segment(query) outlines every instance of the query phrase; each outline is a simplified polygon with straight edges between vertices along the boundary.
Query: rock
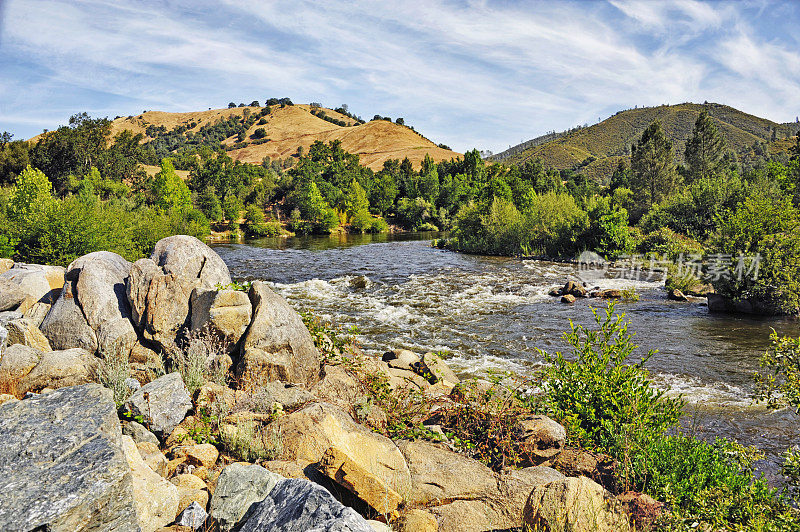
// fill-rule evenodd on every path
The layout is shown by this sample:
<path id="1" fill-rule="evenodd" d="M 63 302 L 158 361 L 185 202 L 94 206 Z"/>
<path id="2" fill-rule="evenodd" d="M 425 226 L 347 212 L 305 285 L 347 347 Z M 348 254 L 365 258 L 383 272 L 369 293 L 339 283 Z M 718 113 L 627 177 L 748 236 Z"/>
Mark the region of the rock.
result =
<path id="1" fill-rule="evenodd" d="M 438 501 L 447 502 L 455 500 L 483 499 L 499 496 L 497 476 L 493 471 L 478 461 L 454 452 L 430 442 L 402 440 L 396 443 L 405 458 L 411 474 L 412 489 L 409 503 L 423 505 Z"/>
<path id="2" fill-rule="evenodd" d="M 444 361 L 438 355 L 429 352 L 424 355 L 421 360 L 418 371 L 422 376 L 428 379 L 431 384 L 441 382 L 451 388 L 460 382 L 460 380 Z"/>
<path id="3" fill-rule="evenodd" d="M 214 466 L 219 456 L 219 452 L 214 445 L 206 443 L 180 447 L 173 450 L 173 458 L 178 458 L 185 457 L 188 463 L 197 467 L 203 467 L 210 468 Z"/>
<path id="4" fill-rule="evenodd" d="M 547 466 L 536 466 L 513 470 L 502 475 L 500 481 L 500 498 L 495 501 L 493 505 L 504 519 L 503 526 L 517 526 L 522 522 L 525 505 L 532 490 L 537 487 L 566 478 L 563 474 Z"/>
<path id="5" fill-rule="evenodd" d="M 23 314 L 17 311 L 2 311 L 0 314 L 0 326 L 4 326 L 10 321 L 23 318 L 24 316 Z"/>
<path id="6" fill-rule="evenodd" d="M 244 404 L 250 401 L 250 397 L 244 390 L 234 390 L 213 382 L 208 382 L 195 392 L 195 398 L 194 402 L 196 411 L 201 409 L 205 409 L 209 412 L 213 412 L 214 405 L 219 404 L 223 406 L 226 411 L 233 411 L 238 404 Z"/>
<path id="7" fill-rule="evenodd" d="M 392 441 L 381 435 L 371 432 L 368 428 L 358 424 L 348 415 L 332 405 L 325 403 L 313 403 L 296 412 L 282 416 L 267 427 L 267 431 L 283 442 L 279 459 L 300 462 L 308 464 L 320 462 L 325 452 L 332 447 L 349 457 L 356 464 L 399 494 L 408 494 L 411 488 L 411 477 L 404 457 Z"/>
<path id="8" fill-rule="evenodd" d="M 645 494 L 629 491 L 618 496 L 617 500 L 621 503 L 632 520 L 637 530 L 651 530 L 661 514 L 664 504 Z"/>
<path id="9" fill-rule="evenodd" d="M 706 297 L 710 294 L 714 293 L 714 289 L 712 285 L 707 283 L 698 283 L 688 288 L 684 293 L 689 296 L 700 297 Z"/>
<path id="10" fill-rule="evenodd" d="M 297 312 L 291 308 L 284 298 L 276 294 L 264 282 L 256 281 L 251 285 L 250 298 L 254 311 L 253 320 L 244 338 L 242 356 L 237 367 L 237 373 L 243 380 L 258 378 L 305 384 L 310 384 L 319 380 L 320 362 L 320 355 L 308 330 Z"/>
<path id="11" fill-rule="evenodd" d="M 670 289 L 668 293 L 667 298 L 670 300 L 685 302 L 689 300 L 680 290 L 676 289 Z"/>
<path id="12" fill-rule="evenodd" d="M 305 404 L 315 400 L 314 395 L 302 387 L 291 383 L 285 383 L 278 381 L 272 381 L 264 384 L 263 391 L 268 394 L 272 401 L 281 405 L 284 410 L 293 410 Z"/>
<path id="13" fill-rule="evenodd" d="M 159 441 L 157 437 L 145 427 L 139 423 L 134 421 L 127 421 L 122 423 L 122 433 L 132 437 L 135 443 L 149 442 L 159 446 Z"/>
<path id="14" fill-rule="evenodd" d="M 713 293 L 715 294 L 708 294 L 707 299 L 708 308 L 709 312 L 730 312 L 733 308 L 733 303 L 730 299 L 723 296 L 719 294 Z"/>
<path id="15" fill-rule="evenodd" d="M 97 334 L 89 325 L 76 299 L 75 276 L 78 272 L 67 276 L 60 295 L 51 308 L 41 325 L 40 329 L 48 339 L 53 349 L 66 349 L 80 347 L 94 354 L 98 348 Z"/>
<path id="16" fill-rule="evenodd" d="M 184 419 L 187 413 L 192 407 L 191 399 L 179 373 L 175 372 L 163 376 L 145 385 L 130 397 L 123 406 L 124 410 L 132 416 L 142 416 L 150 430 L 162 437 L 168 436 Z"/>
<path id="17" fill-rule="evenodd" d="M 135 262 L 131 268 L 126 290 L 131 309 L 132 320 L 147 339 L 155 342 L 168 351 L 177 350 L 175 340 L 178 333 L 189 321 L 191 296 L 196 291 L 199 296 L 202 292 L 215 290 L 217 285 L 228 286 L 231 281 L 228 268 L 216 253 L 194 237 L 177 235 L 159 240 L 150 259 L 141 259 Z"/>
<path id="18" fill-rule="evenodd" d="M 432 507 L 428 509 L 437 519 L 439 530 L 450 532 L 484 532 L 510 529 L 514 530 L 520 523 L 516 523 L 513 528 L 499 524 L 502 520 L 489 504 L 481 500 L 456 500 L 439 506 Z"/>
<path id="19" fill-rule="evenodd" d="M 561 290 L 561 295 L 571 295 L 575 297 L 587 297 L 587 292 L 585 288 L 579 284 L 573 281 L 568 281 Z"/>
<path id="20" fill-rule="evenodd" d="M 366 421 L 369 426 L 376 428 L 386 426 L 386 415 L 384 411 L 372 403 L 364 385 L 350 372 L 341 365 L 325 365 L 322 372 L 323 378 L 312 386 L 310 390 L 318 399 L 332 404 L 349 413 L 361 421 Z"/>
<path id="21" fill-rule="evenodd" d="M 178 512 L 182 511 L 194 502 L 198 503 L 203 508 L 208 507 L 209 495 L 205 482 L 194 474 L 183 473 L 177 475 L 169 481 L 177 487 L 180 500 L 178 506 Z"/>
<path id="22" fill-rule="evenodd" d="M 408 350 L 400 349 L 399 350 L 391 351 L 384 353 L 382 360 L 387 363 L 389 367 L 409 371 L 415 371 L 421 360 L 418 355 Z"/>
<path id="23" fill-rule="evenodd" d="M 558 297 L 562 295 L 562 289 L 558 287 L 553 287 L 548 293 L 549 296 L 554 297 Z"/>
<path id="24" fill-rule="evenodd" d="M 7 323 L 6 327 L 8 331 L 8 345 L 17 344 L 28 346 L 43 352 L 52 350 L 48 340 L 41 332 L 36 324 L 25 318 L 14 320 Z"/>
<path id="25" fill-rule="evenodd" d="M 6 403 L 19 400 L 14 395 L 3 393 L 4 394 L 0 394 L 0 405 L 2 405 Z"/>
<path id="26" fill-rule="evenodd" d="M 368 277 L 361 275 L 352 278 L 349 282 L 351 288 L 358 290 L 364 289 L 369 287 L 371 283 Z"/>
<path id="27" fill-rule="evenodd" d="M 188 527 L 195 530 L 203 526 L 208 516 L 205 510 L 198 502 L 194 501 L 182 511 L 175 521 L 175 524 L 179 526 Z"/>
<path id="28" fill-rule="evenodd" d="M 402 514 L 398 521 L 397 526 L 398 532 L 438 532 L 438 526 L 436 518 L 428 511 L 420 509 L 413 509 Z"/>
<path id="29" fill-rule="evenodd" d="M 177 488 L 151 469 L 143 460 L 133 439 L 129 436 L 122 436 L 123 449 L 132 472 L 133 490 L 138 520 L 143 532 L 151 532 L 170 523 L 174 520 L 178 510 L 179 497 Z"/>
<path id="30" fill-rule="evenodd" d="M 0 258 L 0 274 L 1 274 L 7 271 L 13 267 L 14 263 L 13 259 L 7 258 Z"/>
<path id="31" fill-rule="evenodd" d="M 556 481 L 535 488 L 531 493 L 524 510 L 523 525 L 533 529 L 585 531 L 619 532 L 632 530 L 621 504 L 599 485 L 586 477 L 574 477 Z"/>
<path id="32" fill-rule="evenodd" d="M 167 465 L 168 461 L 164 455 L 160 450 L 157 444 L 150 442 L 136 442 L 137 448 L 141 457 L 148 466 L 155 472 L 161 476 L 167 478 Z"/>
<path id="33" fill-rule="evenodd" d="M 520 455 L 525 458 L 524 465 L 538 465 L 552 459 L 559 454 L 564 447 L 566 440 L 566 432 L 564 427 L 546 416 L 540 415 L 534 415 L 521 420 L 515 430 L 515 438 L 519 443 Z"/>
<path id="34" fill-rule="evenodd" d="M 330 531 L 365 532 L 373 532 L 367 521 L 352 509 L 342 505 L 325 489 L 309 481 L 300 479 L 285 479 L 278 483 L 262 501 L 256 503 L 240 528 L 240 532 L 258 532 L 266 530 L 285 532 Z"/>
<path id="35" fill-rule="evenodd" d="M 45 267 L 37 265 L 30 265 L 17 263 L 10 269 L 0 274 L 0 311 L 15 310 L 23 314 L 36 303 L 43 300 L 50 302 L 48 297 L 53 289 L 48 276 L 54 277 L 52 272 L 61 271 L 63 276 L 63 268 L 53 267 Z M 57 284 L 57 280 L 53 279 L 53 284 Z"/>
<path id="36" fill-rule="evenodd" d="M 122 436 L 111 392 L 96 384 L 69 387 L 0 406 L 0 432 L 3 442 L 0 446 L 0 491 L 3 495 L 0 507 L 0 530 L 50 530 L 77 531 L 102 530 L 135 531 L 139 529 L 133 496 L 132 476 L 122 448 Z"/>
<path id="37" fill-rule="evenodd" d="M 327 450 L 316 467 L 321 473 L 348 490 L 381 514 L 387 514 L 395 510 L 403 499 L 398 493 L 352 460 L 347 454 L 333 447 Z"/>
<path id="38" fill-rule="evenodd" d="M 250 324 L 252 315 L 252 306 L 247 293 L 240 291 L 226 289 L 218 291 L 193 291 L 191 298 L 191 330 L 196 331 L 206 330 L 220 338 L 228 353 L 232 352 Z"/>
<path id="39" fill-rule="evenodd" d="M 0 374 L 5 374 L 15 381 L 18 394 L 24 394 L 30 391 L 36 391 L 46 388 L 54 389 L 83 384 L 93 381 L 97 371 L 97 358 L 82 349 L 42 352 L 33 348 L 19 344 L 14 344 L 6 349 L 3 356 L 0 360 Z"/>
<path id="40" fill-rule="evenodd" d="M 388 368 L 389 378 L 389 383 L 393 390 L 394 389 L 403 388 L 411 386 L 415 386 L 419 389 L 426 390 L 430 385 L 429 381 L 415 372 L 393 368 Z"/>
<path id="41" fill-rule="evenodd" d="M 566 294 L 561 297 L 561 303 L 565 303 L 570 304 L 574 303 L 576 300 L 575 296 L 574 296 L 570 294 Z"/>
<path id="42" fill-rule="evenodd" d="M 607 289 L 596 292 L 596 297 L 604 299 L 622 299 L 622 291 L 618 289 Z"/>
<path id="43" fill-rule="evenodd" d="M 252 464 L 234 463 L 224 468 L 217 481 L 215 490 L 211 499 L 210 514 L 223 532 L 231 531 L 248 511 L 253 504 L 263 500 L 283 477 L 270 472 L 260 466 Z"/>
<path id="44" fill-rule="evenodd" d="M 52 307 L 51 303 L 40 301 L 30 307 L 23 315 L 23 317 L 29 320 L 38 328 L 39 328 Z"/>
<path id="45" fill-rule="evenodd" d="M 609 456 L 578 449 L 563 449 L 551 462 L 551 466 L 569 477 L 582 476 L 592 479 L 607 489 L 616 491 L 615 461 Z"/>

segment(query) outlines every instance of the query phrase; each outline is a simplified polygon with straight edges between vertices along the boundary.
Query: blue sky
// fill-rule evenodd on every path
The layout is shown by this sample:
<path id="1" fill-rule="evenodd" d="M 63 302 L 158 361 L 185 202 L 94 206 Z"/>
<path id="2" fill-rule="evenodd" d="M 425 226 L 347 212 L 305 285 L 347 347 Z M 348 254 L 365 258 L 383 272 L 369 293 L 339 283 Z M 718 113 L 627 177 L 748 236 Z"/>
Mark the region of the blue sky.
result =
<path id="1" fill-rule="evenodd" d="M 800 1 L 721 2 L 625 0 L 562 2 L 421 1 L 383 2 L 226 0 L 218 1 L 0 0 L 0 127 L 23 139 L 66 122 L 71 113 L 86 111 L 95 116 L 130 115 L 146 110 L 187 111 L 225 107 L 229 101 L 241 102 L 286 96 L 301 104 L 316 100 L 329 107 L 347 103 L 351 111 L 367 119 L 376 114 L 402 118 L 428 137 L 462 151 L 473 147 L 498 151 L 546 132 L 594 122 L 624 108 L 705 100 L 728 104 L 750 113 L 781 122 L 800 116 Z"/>

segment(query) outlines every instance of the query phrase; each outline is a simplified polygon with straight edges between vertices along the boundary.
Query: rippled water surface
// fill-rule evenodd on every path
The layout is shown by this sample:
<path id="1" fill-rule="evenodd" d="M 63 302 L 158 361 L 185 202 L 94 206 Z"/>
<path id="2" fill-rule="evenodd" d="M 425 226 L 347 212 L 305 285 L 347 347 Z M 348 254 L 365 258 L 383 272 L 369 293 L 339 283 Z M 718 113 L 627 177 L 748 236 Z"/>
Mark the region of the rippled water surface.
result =
<path id="1" fill-rule="evenodd" d="M 567 306 L 546 295 L 550 288 L 580 274 L 574 265 L 459 254 L 430 248 L 430 234 L 403 234 L 399 235 L 314 237 L 301 239 L 270 239 L 214 246 L 238 280 L 267 280 L 297 308 L 312 310 L 342 326 L 358 325 L 360 342 L 366 351 L 381 352 L 398 346 L 418 351 L 445 350 L 453 354 L 448 363 L 462 375 L 476 375 L 491 369 L 530 373 L 541 361 L 537 348 L 552 351 L 566 349 L 561 337 L 573 321 L 587 326 L 593 321 L 591 307 L 604 308 L 602 301 L 582 300 Z M 793 320 L 773 320 L 711 315 L 700 301 L 686 303 L 666 301 L 663 283 L 624 279 L 597 271 L 588 280 L 591 286 L 624 288 L 635 286 L 641 298 L 636 302 L 620 302 L 616 308 L 626 313 L 641 350 L 659 349 L 647 364 L 659 386 L 674 394 L 684 394 L 691 424 L 703 437 L 727 436 L 759 447 L 769 456 L 762 468 L 771 476 L 775 475 L 778 455 L 789 445 L 800 442 L 798 417 L 787 411 L 772 413 L 751 404 L 752 376 L 767 345 L 772 327 L 780 334 L 800 335 L 800 323 Z"/>

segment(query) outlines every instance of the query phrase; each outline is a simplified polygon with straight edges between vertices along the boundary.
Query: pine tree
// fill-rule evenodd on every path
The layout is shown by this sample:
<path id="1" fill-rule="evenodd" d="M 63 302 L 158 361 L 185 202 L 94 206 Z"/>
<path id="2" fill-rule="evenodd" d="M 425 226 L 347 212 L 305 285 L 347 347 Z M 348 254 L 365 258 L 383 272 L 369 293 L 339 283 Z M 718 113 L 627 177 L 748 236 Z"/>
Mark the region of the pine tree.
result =
<path id="1" fill-rule="evenodd" d="M 695 124 L 692 136 L 686 144 L 685 153 L 686 160 L 689 167 L 689 178 L 693 181 L 698 179 L 711 177 L 720 170 L 722 161 L 726 150 L 726 143 L 724 138 L 718 131 L 708 112 L 702 111 Z"/>
<path id="2" fill-rule="evenodd" d="M 631 187 L 635 194 L 637 204 L 645 210 L 675 191 L 679 183 L 679 177 L 676 171 L 672 143 L 665 135 L 659 122 L 655 120 L 645 131 L 635 147 L 631 161 Z"/>

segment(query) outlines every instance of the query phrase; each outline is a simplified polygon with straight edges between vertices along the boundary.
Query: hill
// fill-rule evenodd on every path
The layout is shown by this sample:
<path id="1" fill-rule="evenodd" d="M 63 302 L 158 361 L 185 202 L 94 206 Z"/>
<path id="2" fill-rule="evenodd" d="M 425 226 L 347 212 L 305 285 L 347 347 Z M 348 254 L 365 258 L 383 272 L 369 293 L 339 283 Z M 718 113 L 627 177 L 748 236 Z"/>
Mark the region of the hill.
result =
<path id="1" fill-rule="evenodd" d="M 359 155 L 362 164 L 374 170 L 380 170 L 386 160 L 408 158 L 417 169 L 427 153 L 437 162 L 457 157 L 462 154 L 438 146 L 409 127 L 384 120 L 375 120 L 364 123 L 353 117 L 331 109 L 299 105 L 271 106 L 268 114 L 265 107 L 240 107 L 183 113 L 148 111 L 136 116 L 120 117 L 112 122 L 112 136 L 124 130 L 145 135 L 144 143 L 161 139 L 173 146 L 214 135 L 232 159 L 259 164 L 266 156 L 272 160 L 285 159 L 297 153 L 299 147 L 306 151 L 316 141 L 341 140 L 343 150 Z"/>
<path id="2" fill-rule="evenodd" d="M 610 176 L 616 166 L 630 155 L 630 146 L 635 143 L 649 124 L 659 119 L 667 135 L 673 140 L 676 157 L 682 163 L 685 144 L 701 111 L 707 109 L 719 128 L 725 135 L 729 146 L 740 156 L 746 155 L 756 143 L 785 139 L 795 134 L 800 127 L 797 123 L 776 123 L 721 104 L 685 104 L 623 110 L 597 124 L 558 133 L 551 133 L 528 141 L 492 156 L 490 160 L 514 165 L 538 158 L 553 168 L 579 170 L 585 175 L 602 181 Z"/>

